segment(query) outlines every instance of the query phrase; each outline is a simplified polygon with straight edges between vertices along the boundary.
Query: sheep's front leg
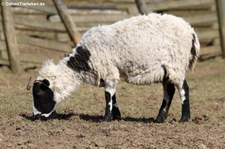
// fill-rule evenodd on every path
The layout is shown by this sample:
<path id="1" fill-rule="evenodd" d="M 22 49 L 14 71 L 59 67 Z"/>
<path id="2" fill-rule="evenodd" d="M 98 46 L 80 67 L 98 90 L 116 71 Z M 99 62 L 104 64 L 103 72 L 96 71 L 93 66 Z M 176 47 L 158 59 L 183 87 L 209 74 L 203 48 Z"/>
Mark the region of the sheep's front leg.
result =
<path id="1" fill-rule="evenodd" d="M 112 115 L 112 108 L 113 104 L 112 99 L 112 94 L 110 92 L 106 91 L 105 92 L 106 107 L 105 112 L 104 121 L 110 121 L 111 120 L 113 116 Z"/>
<path id="2" fill-rule="evenodd" d="M 105 84 L 105 93 L 106 107 L 105 112 L 104 121 L 109 121 L 113 119 L 120 119 L 121 117 L 121 116 L 118 106 L 116 102 L 116 97 L 115 93 L 116 89 L 116 82 L 110 81 L 106 81 Z"/>

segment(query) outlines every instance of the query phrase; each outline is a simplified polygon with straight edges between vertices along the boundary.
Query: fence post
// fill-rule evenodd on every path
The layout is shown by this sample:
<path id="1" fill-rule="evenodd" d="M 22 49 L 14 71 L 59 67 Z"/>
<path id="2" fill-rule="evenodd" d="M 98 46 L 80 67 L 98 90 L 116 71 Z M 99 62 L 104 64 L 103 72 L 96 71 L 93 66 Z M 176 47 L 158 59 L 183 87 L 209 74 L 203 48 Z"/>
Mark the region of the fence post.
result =
<path id="1" fill-rule="evenodd" d="M 14 26 L 13 15 L 10 6 L 6 6 L 4 5 L 5 1 L 3 0 L 1 0 L 2 19 L 3 23 L 3 27 L 5 38 L 7 49 L 9 61 L 10 67 L 12 72 L 15 73 L 19 73 L 20 71 L 20 65 L 19 52 L 17 44 L 16 32 Z"/>
<path id="2" fill-rule="evenodd" d="M 142 15 L 145 14 L 146 15 L 150 13 L 151 11 L 147 4 L 146 4 L 145 0 L 135 0 L 136 5 L 139 11 Z"/>
<path id="3" fill-rule="evenodd" d="M 219 24 L 220 38 L 222 53 L 223 58 L 225 58 L 225 0 L 217 0 L 217 11 Z"/>
<path id="4" fill-rule="evenodd" d="M 63 23 L 69 35 L 69 36 L 72 41 L 75 47 L 80 40 L 81 35 L 80 35 L 79 31 L 78 31 L 76 26 L 71 17 L 66 6 L 62 1 L 63 0 L 53 0 L 55 6 L 59 15 L 61 20 Z"/>

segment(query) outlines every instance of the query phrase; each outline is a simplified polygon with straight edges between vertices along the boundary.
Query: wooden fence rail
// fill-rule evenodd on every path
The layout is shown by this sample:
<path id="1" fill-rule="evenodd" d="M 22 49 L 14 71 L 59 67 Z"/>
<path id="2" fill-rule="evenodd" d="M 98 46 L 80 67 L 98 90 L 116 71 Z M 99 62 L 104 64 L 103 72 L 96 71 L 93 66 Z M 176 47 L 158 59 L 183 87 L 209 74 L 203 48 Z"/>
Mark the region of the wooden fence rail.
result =
<path id="1" fill-rule="evenodd" d="M 14 27 L 17 39 L 17 45 L 19 52 L 21 63 L 28 63 L 39 64 L 48 59 L 53 59 L 57 61 L 63 57 L 65 53 L 70 52 L 75 43 L 71 41 L 70 35 L 68 35 L 68 29 L 62 22 L 53 1 L 43 0 L 45 4 L 44 6 L 30 6 L 12 7 Z M 202 59 L 210 57 L 225 55 L 224 44 L 225 26 L 224 11 L 224 0 L 148 0 L 144 0 L 151 11 L 162 13 L 167 13 L 182 17 L 190 23 L 195 29 L 201 42 L 201 57 Z M 139 14 L 137 7 L 134 0 L 97 0 L 94 2 L 91 0 L 82 0 L 84 1 L 76 0 L 64 0 L 65 4 L 68 8 L 68 12 L 72 21 L 76 26 L 72 28 L 77 30 L 74 31 L 69 31 L 73 34 L 72 36 L 77 35 L 78 32 L 82 34 L 91 27 L 103 24 L 110 24 L 120 20 L 134 16 Z M 2 22 L 3 18 L 0 16 L 0 64 L 9 64 L 10 57 L 8 51 L 7 53 L 8 48 L 6 40 L 8 38 L 3 34 L 4 28 Z M 80 39 L 76 38 L 76 43 Z"/>

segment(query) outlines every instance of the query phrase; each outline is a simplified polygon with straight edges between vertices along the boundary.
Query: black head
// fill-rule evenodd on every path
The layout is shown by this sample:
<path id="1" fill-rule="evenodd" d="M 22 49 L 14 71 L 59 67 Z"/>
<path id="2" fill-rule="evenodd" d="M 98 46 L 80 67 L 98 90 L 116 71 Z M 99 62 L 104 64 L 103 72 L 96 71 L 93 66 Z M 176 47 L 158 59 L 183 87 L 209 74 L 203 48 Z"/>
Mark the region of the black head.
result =
<path id="1" fill-rule="evenodd" d="M 46 79 L 42 79 L 44 80 L 37 80 L 34 82 L 33 89 L 32 94 L 33 92 L 33 112 L 34 116 L 39 115 L 46 117 L 46 118 L 50 116 L 50 115 L 54 110 L 56 103 L 54 100 L 54 96 L 53 91 L 49 88 L 50 82 Z"/>

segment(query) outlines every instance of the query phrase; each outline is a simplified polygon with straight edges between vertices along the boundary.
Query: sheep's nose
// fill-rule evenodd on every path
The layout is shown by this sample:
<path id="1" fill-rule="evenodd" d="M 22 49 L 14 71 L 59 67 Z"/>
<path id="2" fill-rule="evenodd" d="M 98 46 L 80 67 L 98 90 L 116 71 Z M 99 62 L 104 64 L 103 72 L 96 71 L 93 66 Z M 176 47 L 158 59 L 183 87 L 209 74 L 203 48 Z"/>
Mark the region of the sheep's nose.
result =
<path id="1" fill-rule="evenodd" d="M 37 115 L 33 115 L 33 120 L 36 121 L 34 120 L 39 120 L 46 121 L 48 118 L 44 116 L 43 116 L 40 114 L 35 114 Z"/>
<path id="2" fill-rule="evenodd" d="M 34 115 L 33 113 L 33 120 L 37 120 L 41 118 L 41 114 L 38 114 Z"/>
<path id="3" fill-rule="evenodd" d="M 45 121 L 49 118 L 46 118 L 48 117 L 42 116 L 41 115 L 40 120 Z"/>

